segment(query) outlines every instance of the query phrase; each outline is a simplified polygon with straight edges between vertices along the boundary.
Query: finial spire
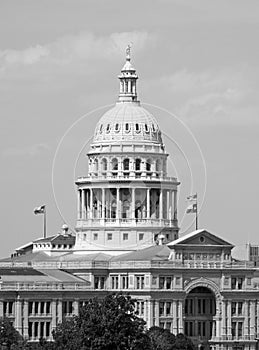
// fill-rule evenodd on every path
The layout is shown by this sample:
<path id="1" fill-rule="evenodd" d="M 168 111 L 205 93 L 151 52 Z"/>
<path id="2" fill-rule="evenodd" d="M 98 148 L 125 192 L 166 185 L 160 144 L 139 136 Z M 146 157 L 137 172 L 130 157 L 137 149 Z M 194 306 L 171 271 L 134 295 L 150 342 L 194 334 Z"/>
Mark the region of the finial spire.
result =
<path id="1" fill-rule="evenodd" d="M 135 68 L 132 65 L 130 61 L 131 61 L 131 51 L 132 43 L 131 43 L 127 45 L 126 52 L 126 61 L 121 71 L 121 74 L 119 75 L 120 85 L 119 102 L 138 102 L 137 99 L 136 82 L 138 78 Z"/>

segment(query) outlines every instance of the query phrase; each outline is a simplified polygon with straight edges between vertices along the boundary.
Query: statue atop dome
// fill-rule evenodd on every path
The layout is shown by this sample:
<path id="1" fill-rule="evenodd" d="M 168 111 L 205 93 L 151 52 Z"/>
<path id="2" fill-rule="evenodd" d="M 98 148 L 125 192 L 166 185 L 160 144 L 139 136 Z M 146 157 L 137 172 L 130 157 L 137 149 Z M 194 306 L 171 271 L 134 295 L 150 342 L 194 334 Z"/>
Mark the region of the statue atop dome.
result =
<path id="1" fill-rule="evenodd" d="M 131 46 L 133 45 L 129 44 L 128 43 L 126 50 L 126 60 L 129 61 L 130 61 L 131 57 Z"/>

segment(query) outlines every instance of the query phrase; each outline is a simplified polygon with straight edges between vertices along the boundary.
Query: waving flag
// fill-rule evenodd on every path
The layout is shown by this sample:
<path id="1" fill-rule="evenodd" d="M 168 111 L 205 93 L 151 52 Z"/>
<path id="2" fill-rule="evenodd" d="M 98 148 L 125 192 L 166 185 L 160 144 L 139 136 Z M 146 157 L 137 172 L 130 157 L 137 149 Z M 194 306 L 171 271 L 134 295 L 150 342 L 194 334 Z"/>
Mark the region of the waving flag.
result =
<path id="1" fill-rule="evenodd" d="M 43 205 L 34 209 L 34 213 L 35 215 L 40 214 L 44 214 L 45 212 L 45 205 Z"/>

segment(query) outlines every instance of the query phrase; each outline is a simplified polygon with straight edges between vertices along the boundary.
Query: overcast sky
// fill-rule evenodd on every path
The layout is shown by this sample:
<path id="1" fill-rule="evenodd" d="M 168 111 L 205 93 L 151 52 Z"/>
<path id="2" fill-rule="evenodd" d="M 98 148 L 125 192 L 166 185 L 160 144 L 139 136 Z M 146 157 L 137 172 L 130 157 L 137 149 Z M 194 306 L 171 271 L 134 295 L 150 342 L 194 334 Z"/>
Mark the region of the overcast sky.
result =
<path id="1" fill-rule="evenodd" d="M 140 100 L 154 114 L 162 129 L 167 150 L 170 154 L 169 167 L 170 175 L 177 175 L 181 182 L 179 200 L 179 218 L 183 234 L 191 230 L 192 215 L 184 216 L 186 205 L 185 197 L 194 191 L 198 191 L 200 199 L 204 199 L 199 220 L 200 226 L 224 238 L 242 249 L 247 242 L 259 243 L 258 217 L 259 177 L 259 59 L 258 41 L 259 33 L 259 0 L 220 0 L 216 1 L 200 0 L 109 1 L 71 0 L 0 0 L 0 109 L 1 117 L 0 140 L 1 179 L 0 186 L 1 238 L 0 257 L 8 256 L 13 249 L 42 235 L 42 217 L 33 215 L 33 208 L 46 203 L 48 214 L 48 235 L 58 233 L 64 220 L 73 228 L 76 218 L 75 176 L 86 175 L 86 161 L 85 154 L 96 123 L 108 107 L 89 114 L 92 110 L 115 103 L 118 93 L 117 77 L 124 62 L 125 46 L 132 41 L 132 59 L 139 75 L 138 91 Z M 61 139 L 61 143 L 53 165 L 54 156 Z M 168 110 L 172 115 L 164 112 L 161 108 Z M 206 175 L 203 160 L 203 156 L 206 164 Z M 52 189 L 53 178 L 55 198 Z M 88 113 L 86 117 L 76 121 Z"/>

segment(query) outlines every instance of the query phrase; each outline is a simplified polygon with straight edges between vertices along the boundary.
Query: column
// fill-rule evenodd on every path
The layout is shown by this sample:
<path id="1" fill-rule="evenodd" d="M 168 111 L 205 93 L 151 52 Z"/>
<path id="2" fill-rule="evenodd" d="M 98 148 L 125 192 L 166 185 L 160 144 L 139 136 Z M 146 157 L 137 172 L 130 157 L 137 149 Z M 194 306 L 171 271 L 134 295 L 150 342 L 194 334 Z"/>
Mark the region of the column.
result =
<path id="1" fill-rule="evenodd" d="M 245 300 L 244 305 L 245 309 L 244 316 L 245 316 L 244 321 L 244 335 L 245 339 L 248 339 L 249 333 L 249 327 L 248 320 L 249 316 L 248 311 L 249 305 L 247 300 Z"/>
<path id="2" fill-rule="evenodd" d="M 4 316 L 4 311 L 3 306 L 4 308 L 3 301 L 4 300 L 0 300 L 0 318 L 3 318 Z"/>
<path id="3" fill-rule="evenodd" d="M 226 306 L 226 301 L 225 299 L 222 303 L 222 329 L 221 334 L 222 332 L 223 339 L 226 339 L 227 330 L 226 327 L 226 312 L 227 304 Z"/>
<path id="4" fill-rule="evenodd" d="M 147 219 L 150 219 L 150 190 L 152 189 L 148 188 L 147 189 L 147 198 L 146 196 L 147 200 Z"/>
<path id="5" fill-rule="evenodd" d="M 173 334 L 176 335 L 177 335 L 177 307 L 176 300 L 173 300 Z"/>
<path id="6" fill-rule="evenodd" d="M 159 328 L 159 301 L 157 300 L 155 300 L 155 326 L 158 326 Z"/>
<path id="7" fill-rule="evenodd" d="M 58 300 L 57 313 L 57 317 L 58 323 L 62 323 L 63 316 L 62 313 L 62 300 L 60 299 Z"/>
<path id="8" fill-rule="evenodd" d="M 227 331 L 228 339 L 232 339 L 232 320 L 231 316 L 232 310 L 232 304 L 231 300 L 228 300 L 227 303 Z"/>
<path id="9" fill-rule="evenodd" d="M 159 219 L 162 220 L 163 218 L 163 191 L 161 187 L 160 191 L 159 200 Z"/>
<path id="10" fill-rule="evenodd" d="M 128 93 L 131 93 L 131 81 L 129 78 L 128 83 Z"/>
<path id="11" fill-rule="evenodd" d="M 74 315 L 78 315 L 79 313 L 79 299 L 77 299 L 73 301 L 73 313 Z"/>
<path id="12" fill-rule="evenodd" d="M 54 300 L 52 300 L 51 305 L 51 310 L 52 320 L 51 325 L 53 331 L 56 328 L 57 324 L 57 302 L 54 298 Z"/>
<path id="13" fill-rule="evenodd" d="M 78 189 L 77 196 L 77 205 L 78 203 L 77 208 L 77 209 L 78 217 L 77 215 L 78 221 L 81 217 L 81 190 Z"/>
<path id="14" fill-rule="evenodd" d="M 94 189 L 90 188 L 90 202 L 89 200 L 90 204 L 89 202 L 90 215 L 90 219 L 94 218 L 93 217 L 93 190 Z"/>
<path id="15" fill-rule="evenodd" d="M 86 218 L 86 214 L 85 201 L 85 191 L 86 190 L 82 189 L 81 208 L 81 213 L 82 219 L 85 219 Z"/>
<path id="16" fill-rule="evenodd" d="M 15 302 L 15 327 L 21 334 L 22 332 L 22 310 L 20 297 L 19 294 Z"/>
<path id="17" fill-rule="evenodd" d="M 28 339 L 28 316 L 29 318 L 28 311 L 28 300 L 24 300 L 23 311 L 23 334 L 24 338 Z"/>
<path id="18" fill-rule="evenodd" d="M 250 340 L 251 340 L 255 338 L 256 329 L 255 328 L 255 323 L 256 325 L 255 320 L 256 322 L 255 317 L 256 305 L 256 301 L 252 300 L 250 302 L 250 337 L 251 335 Z"/>
<path id="19" fill-rule="evenodd" d="M 102 217 L 101 215 L 102 219 L 105 219 L 105 188 L 102 188 Z"/>
<path id="20" fill-rule="evenodd" d="M 179 310 L 178 314 L 179 320 L 179 326 L 178 333 L 183 333 L 183 300 L 179 300 Z"/>
<path id="21" fill-rule="evenodd" d="M 169 190 L 169 220 L 172 220 L 173 219 L 173 215 L 172 200 L 172 192 L 173 194 L 172 190 Z"/>
<path id="22" fill-rule="evenodd" d="M 173 212 L 174 210 L 173 215 L 173 219 L 176 220 L 177 220 L 177 192 L 175 189 L 174 194 L 174 205 Z"/>
<path id="23" fill-rule="evenodd" d="M 120 190 L 117 186 L 116 191 L 116 218 L 118 221 L 119 217 L 119 211 L 120 201 L 119 194 L 120 196 L 120 191 L 118 190 Z"/>
<path id="24" fill-rule="evenodd" d="M 153 302 L 152 300 L 148 300 L 147 302 L 148 310 L 147 328 L 151 328 L 153 325 Z"/>
<path id="25" fill-rule="evenodd" d="M 132 188 L 132 219 L 135 220 L 135 188 Z"/>

